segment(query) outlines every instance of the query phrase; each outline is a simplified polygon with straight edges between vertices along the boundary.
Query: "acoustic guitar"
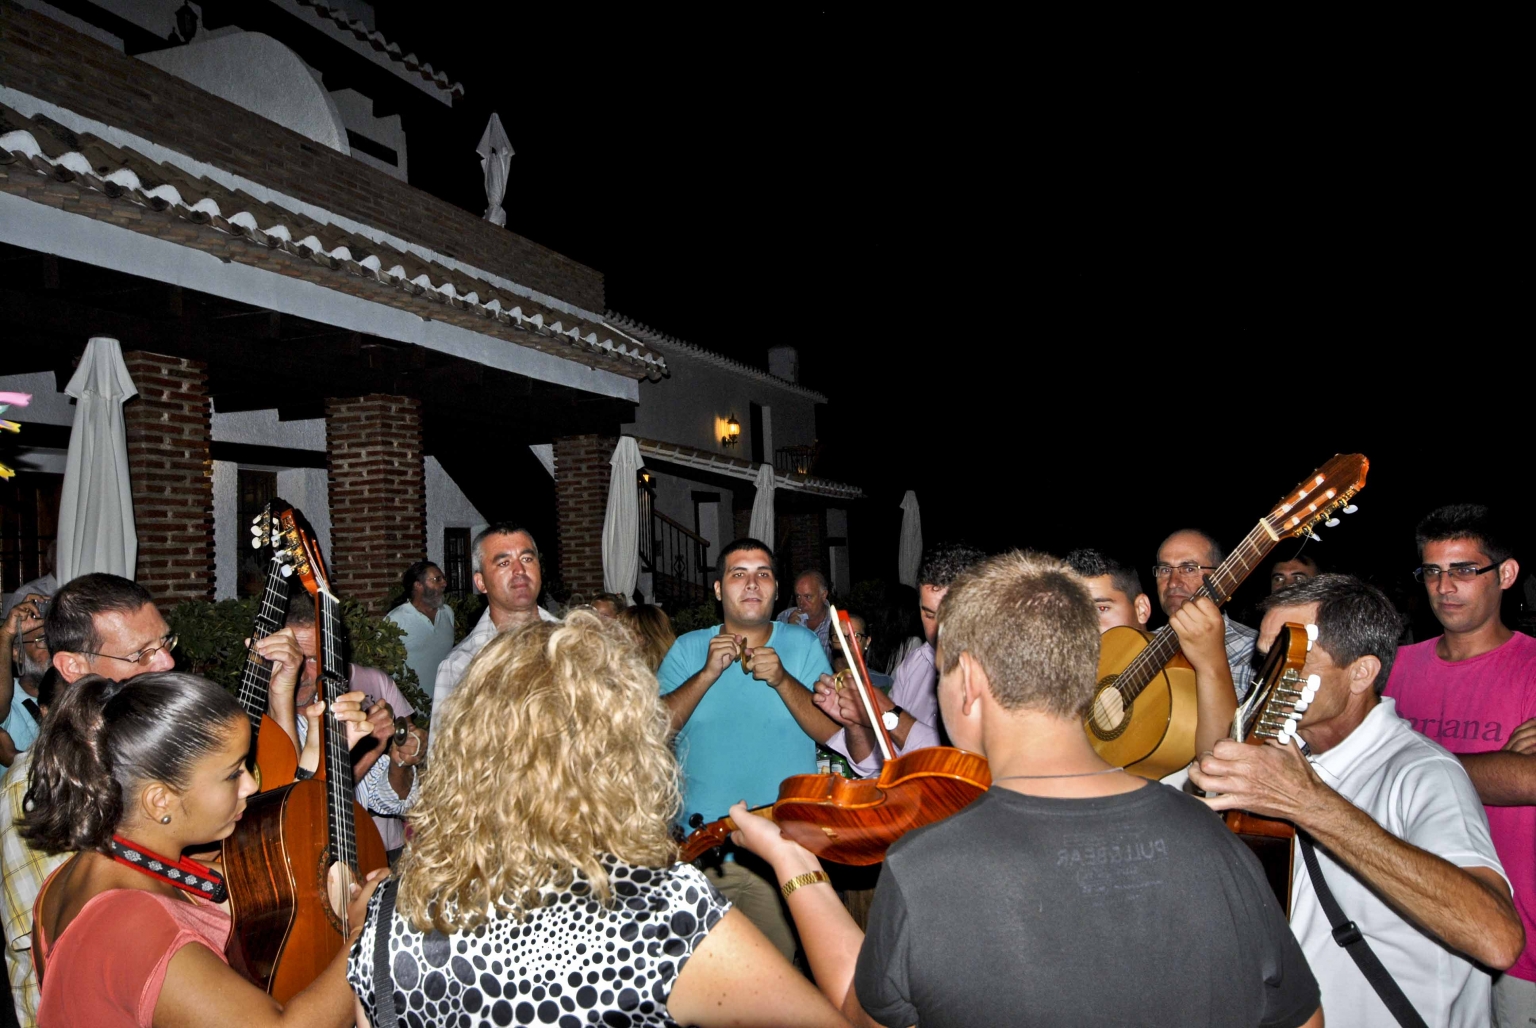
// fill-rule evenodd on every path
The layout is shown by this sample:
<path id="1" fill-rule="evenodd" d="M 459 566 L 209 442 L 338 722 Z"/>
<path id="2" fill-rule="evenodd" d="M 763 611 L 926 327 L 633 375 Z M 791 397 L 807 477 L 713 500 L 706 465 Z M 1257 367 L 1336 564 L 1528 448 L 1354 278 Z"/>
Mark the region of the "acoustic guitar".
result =
<path id="1" fill-rule="evenodd" d="M 335 700 L 349 689 L 343 657 L 344 624 L 339 602 L 331 590 L 318 551 L 306 533 L 297 528 L 305 557 L 293 568 L 316 603 L 321 654 L 319 675 L 327 712 L 323 719 L 325 779 L 311 778 L 252 796 L 234 834 L 224 842 L 223 862 L 234 924 L 227 952 L 230 964 L 283 1004 L 321 975 L 345 944 L 350 931 L 347 914 L 348 881 L 361 882 L 370 871 L 387 867 L 387 854 L 375 824 L 354 799 L 355 786 L 345 730 L 333 715 Z"/>
<path id="2" fill-rule="evenodd" d="M 1289 622 L 1281 628 L 1256 679 L 1252 691 L 1235 716 L 1230 738 L 1258 746 L 1271 739 L 1287 745 L 1295 738 L 1301 717 L 1314 697 L 1319 684 L 1318 676 L 1300 677 L 1314 638 L 1315 629 Z M 1288 821 L 1260 816 L 1246 811 L 1231 810 L 1224 813 L 1225 824 L 1246 843 L 1259 859 L 1267 878 L 1288 919 L 1294 869 L 1294 826 Z"/>
<path id="3" fill-rule="evenodd" d="M 1197 711 L 1194 671 L 1179 654 L 1179 639 L 1170 625 L 1151 635 L 1128 628 L 1112 628 L 1101 636 L 1099 684 L 1084 724 L 1092 746 L 1106 761 L 1135 774 L 1157 780 L 1185 766 L 1193 759 Z M 1337 525 L 1336 511 L 1353 512 L 1352 498 L 1364 487 L 1369 463 L 1364 454 L 1336 455 L 1279 501 L 1196 591 L 1222 606 L 1279 540 L 1306 535 L 1315 538 L 1316 527 L 1325 521 Z"/>
<path id="4" fill-rule="evenodd" d="M 298 765 L 298 754 L 290 737 L 268 713 L 272 665 L 249 647 L 236 696 L 252 722 L 253 771 L 260 792 L 293 783 Z M 284 527 L 283 516 L 287 514 L 292 525 L 292 508 L 280 500 L 273 500 L 253 519 L 251 544 L 254 549 L 271 548 L 265 585 L 251 633 L 252 643 L 283 629 L 289 604 L 291 578 L 294 564 L 303 558 L 302 545 L 295 531 Z"/>
<path id="5" fill-rule="evenodd" d="M 849 779 L 837 774 L 794 775 L 782 781 L 777 802 L 751 812 L 775 821 L 783 833 L 822 859 L 858 867 L 880 863 L 890 845 L 909 830 L 944 818 L 967 806 L 991 786 L 990 767 L 982 755 L 950 747 L 926 747 L 896 757 L 895 746 L 879 715 L 861 648 L 852 632 L 847 613 L 831 607 L 829 615 L 884 762 L 878 778 Z M 697 828 L 681 845 L 680 860 L 692 862 L 726 841 L 737 825 L 728 817 Z"/>

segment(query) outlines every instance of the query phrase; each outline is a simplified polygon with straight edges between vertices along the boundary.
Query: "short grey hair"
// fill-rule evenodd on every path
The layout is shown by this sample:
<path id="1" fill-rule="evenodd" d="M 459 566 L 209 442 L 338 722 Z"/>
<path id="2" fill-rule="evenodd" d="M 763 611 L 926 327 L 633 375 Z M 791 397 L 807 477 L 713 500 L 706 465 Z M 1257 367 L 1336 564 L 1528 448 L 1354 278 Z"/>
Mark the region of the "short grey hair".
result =
<path id="1" fill-rule="evenodd" d="M 527 535 L 533 546 L 535 556 L 541 558 L 537 542 L 530 531 L 517 523 L 509 521 L 502 521 L 488 525 L 474 536 L 471 546 L 472 572 L 477 574 L 482 572 L 484 563 L 482 545 L 487 538 L 495 535 L 521 533 Z"/>
<path id="2" fill-rule="evenodd" d="M 829 592 L 829 585 L 825 576 L 818 570 L 811 569 L 801 572 L 796 578 L 796 585 L 800 579 L 808 577 L 814 579 L 821 591 L 825 592 Z"/>

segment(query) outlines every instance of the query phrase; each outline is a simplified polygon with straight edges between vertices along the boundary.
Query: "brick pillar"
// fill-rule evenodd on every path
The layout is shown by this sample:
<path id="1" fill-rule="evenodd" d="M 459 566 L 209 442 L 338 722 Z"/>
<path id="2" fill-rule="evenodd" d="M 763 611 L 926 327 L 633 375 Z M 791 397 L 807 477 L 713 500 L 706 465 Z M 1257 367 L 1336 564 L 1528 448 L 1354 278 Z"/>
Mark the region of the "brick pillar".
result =
<path id="1" fill-rule="evenodd" d="M 785 555 L 796 575 L 814 570 L 819 571 L 830 581 L 830 570 L 827 565 L 824 528 L 825 516 L 824 508 L 811 511 L 804 511 L 788 516 L 791 523 L 790 553 Z"/>
<path id="2" fill-rule="evenodd" d="M 611 469 L 609 465 L 617 439 L 592 434 L 554 439 L 555 475 L 560 573 L 566 594 L 578 593 L 586 597 L 603 590 L 602 539 Z"/>
<path id="3" fill-rule="evenodd" d="M 327 456 L 332 553 L 326 554 L 332 582 L 340 597 L 362 601 L 376 614 L 396 594 L 401 574 L 410 563 L 426 557 L 425 485 L 420 402 L 403 396 L 373 394 L 362 397 L 326 400 Z"/>
<path id="4" fill-rule="evenodd" d="M 212 600 L 214 589 L 212 462 L 210 457 L 211 411 L 205 363 L 140 351 L 127 351 L 123 358 L 139 394 L 123 407 L 138 548 L 135 578 L 154 595 L 159 606 L 168 607 L 185 600 Z"/>

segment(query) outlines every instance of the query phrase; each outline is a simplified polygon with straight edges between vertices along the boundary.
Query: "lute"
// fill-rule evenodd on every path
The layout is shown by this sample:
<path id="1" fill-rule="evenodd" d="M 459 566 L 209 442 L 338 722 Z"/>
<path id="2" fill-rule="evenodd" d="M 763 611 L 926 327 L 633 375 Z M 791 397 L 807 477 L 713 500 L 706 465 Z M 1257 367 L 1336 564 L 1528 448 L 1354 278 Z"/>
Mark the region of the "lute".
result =
<path id="1" fill-rule="evenodd" d="M 224 841 L 224 867 L 234 925 L 227 952 L 230 964 L 284 1004 L 321 974 L 346 943 L 351 926 L 347 922 L 348 882 L 362 882 L 369 871 L 388 867 L 384 845 L 370 816 L 355 802 L 353 769 L 344 726 L 334 718 L 334 701 L 348 690 L 344 650 L 344 624 L 339 601 L 331 590 L 317 545 L 299 528 L 305 558 L 294 570 L 317 605 L 317 629 L 320 641 L 319 686 L 328 710 L 322 719 L 324 779 L 312 778 L 252 796 L 234 834 Z"/>
<path id="2" fill-rule="evenodd" d="M 881 863 L 889 846 L 907 831 L 949 816 L 972 802 L 991 786 L 991 772 L 984 756 L 951 747 L 927 747 L 896 756 L 896 748 L 879 715 L 861 648 L 852 632 L 846 612 L 828 608 L 832 623 L 883 760 L 878 778 L 849 779 L 837 774 L 795 775 L 781 782 L 778 800 L 771 806 L 751 811 L 776 822 L 785 836 L 792 838 L 821 859 L 857 866 Z M 697 828 L 682 844 L 680 860 L 692 861 L 725 842 L 736 826 L 729 817 Z"/>
<path id="3" fill-rule="evenodd" d="M 1180 653 L 1180 642 L 1170 625 L 1149 636 L 1132 628 L 1112 628 L 1101 636 L 1099 684 L 1084 724 L 1092 746 L 1106 761 L 1146 778 L 1160 778 L 1188 764 L 1193 757 L 1197 712 L 1194 672 Z M 1264 516 L 1214 572 L 1210 573 L 1196 594 L 1208 597 L 1221 607 L 1281 539 L 1312 536 L 1321 523 L 1337 524 L 1336 511 L 1353 512 L 1352 498 L 1364 487 L 1369 464 L 1364 454 L 1336 455 L 1284 497 Z"/>
<path id="4" fill-rule="evenodd" d="M 1236 713 L 1231 733 L 1232 740 L 1261 745 L 1270 739 L 1287 745 L 1298 738 L 1296 733 L 1301 717 L 1315 696 L 1320 681 L 1316 675 L 1301 678 L 1306 659 L 1315 639 L 1315 627 L 1288 623 L 1281 628 L 1254 683 L 1253 689 Z M 1240 810 L 1229 810 L 1223 816 L 1228 827 L 1244 841 L 1257 856 L 1284 912 L 1289 918 L 1291 887 L 1294 870 L 1294 827 L 1290 822 L 1266 817 Z"/>

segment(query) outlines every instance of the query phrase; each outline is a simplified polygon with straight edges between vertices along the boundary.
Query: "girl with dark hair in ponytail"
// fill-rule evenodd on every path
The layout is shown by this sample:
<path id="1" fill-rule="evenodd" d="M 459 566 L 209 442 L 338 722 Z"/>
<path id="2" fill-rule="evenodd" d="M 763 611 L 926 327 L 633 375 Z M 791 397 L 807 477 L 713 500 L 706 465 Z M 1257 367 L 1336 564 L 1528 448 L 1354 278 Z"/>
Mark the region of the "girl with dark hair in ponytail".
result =
<path id="1" fill-rule="evenodd" d="M 76 851 L 45 883 L 34 907 L 33 955 L 43 983 L 38 1026 L 179 1028 L 184 1025 L 259 1026 L 344 1026 L 353 1024 L 353 997 L 345 978 L 345 949 L 317 981 L 283 1008 L 227 965 L 224 954 L 231 927 L 222 880 L 216 871 L 181 856 L 185 847 L 229 837 L 256 787 L 246 764 L 252 731 L 246 714 L 225 689 L 194 675 L 167 672 L 142 675 L 121 683 L 89 675 L 63 688 L 42 727 L 34 752 L 22 834 L 35 848 L 52 853 Z M 354 722 L 366 720 L 357 693 L 337 700 L 337 717 L 347 722 L 351 742 Z M 351 904 L 351 924 L 362 926 L 371 885 L 356 892 Z"/>

